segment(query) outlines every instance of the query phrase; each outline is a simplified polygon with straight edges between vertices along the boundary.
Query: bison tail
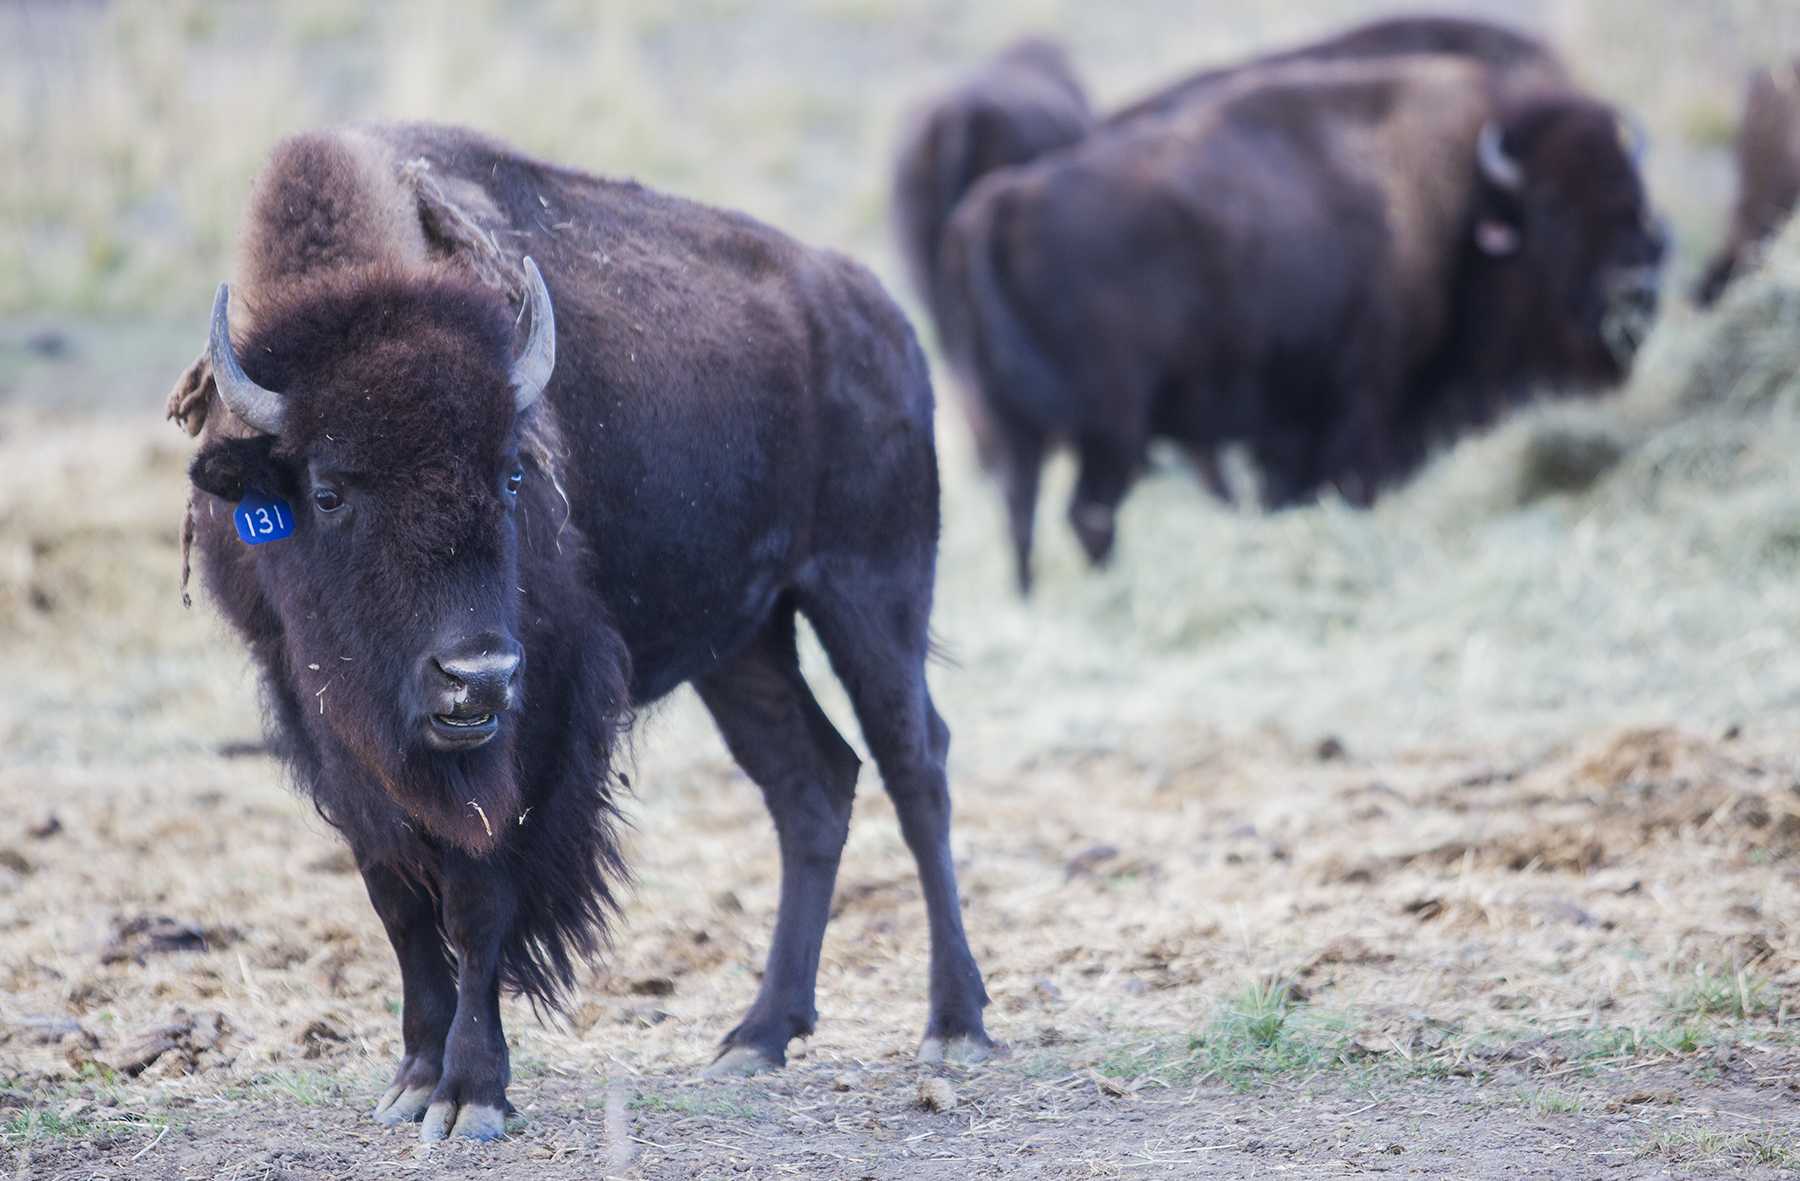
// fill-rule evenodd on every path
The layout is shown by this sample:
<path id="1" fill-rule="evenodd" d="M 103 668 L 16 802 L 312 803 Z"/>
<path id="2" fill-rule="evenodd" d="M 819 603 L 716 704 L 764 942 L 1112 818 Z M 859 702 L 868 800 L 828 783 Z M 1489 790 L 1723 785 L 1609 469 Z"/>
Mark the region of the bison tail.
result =
<path id="1" fill-rule="evenodd" d="M 898 247 L 915 293 L 935 318 L 936 262 L 948 220 L 968 182 L 961 176 L 965 168 L 966 132 L 961 121 L 928 114 L 920 119 L 898 157 L 893 194 L 893 225 Z"/>
<path id="2" fill-rule="evenodd" d="M 982 184 L 963 202 L 952 221 L 940 257 L 939 299 L 945 324 L 945 351 L 986 406 L 1002 410 L 1005 416 L 1027 419 L 1049 434 L 1063 433 L 1074 413 L 1067 383 L 1022 316 L 1002 271 L 1004 244 L 997 229 L 1005 217 L 1000 209 L 1003 190 Z"/>

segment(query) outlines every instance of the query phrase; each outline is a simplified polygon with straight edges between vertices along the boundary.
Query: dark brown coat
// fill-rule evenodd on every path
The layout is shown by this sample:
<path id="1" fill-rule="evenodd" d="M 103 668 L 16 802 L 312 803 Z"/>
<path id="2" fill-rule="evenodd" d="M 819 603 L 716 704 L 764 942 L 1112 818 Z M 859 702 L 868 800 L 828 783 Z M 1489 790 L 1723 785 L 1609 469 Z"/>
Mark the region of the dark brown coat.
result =
<path id="1" fill-rule="evenodd" d="M 1230 441 L 1247 442 L 1259 464 L 1270 504 L 1292 504 L 1332 485 L 1360 504 L 1414 469 L 1431 442 L 1488 420 L 1540 382 L 1604 387 L 1622 376 L 1654 301 L 1654 277 L 1664 247 L 1615 112 L 1566 87 L 1512 95 L 1486 66 L 1458 58 L 1414 57 L 1381 62 L 1298 63 L 1273 68 L 1209 101 L 1092 138 L 1051 158 L 986 178 L 960 206 L 944 245 L 944 284 L 973 328 L 964 358 L 1006 446 L 1007 492 L 1020 584 L 1026 587 L 1038 469 L 1047 446 L 1072 443 L 1081 466 L 1069 517 L 1093 561 L 1110 554 L 1116 512 L 1153 435 L 1205 452 Z M 1492 127 L 1504 181 L 1481 164 L 1479 142 Z"/>
<path id="2" fill-rule="evenodd" d="M 720 1069 L 773 1067 L 815 1020 L 814 977 L 859 765 L 798 672 L 796 618 L 805 614 L 840 673 L 919 863 L 934 942 L 925 1054 L 983 1050 L 983 986 L 964 937 L 948 845 L 947 732 L 923 680 L 939 522 L 932 396 L 923 357 L 904 319 L 866 269 L 741 216 L 542 162 L 461 129 L 406 124 L 295 136 L 278 147 L 252 195 L 229 334 L 181 380 L 172 410 L 205 430 L 192 470 L 194 543 L 208 586 L 263 673 L 271 732 L 297 779 L 350 844 L 401 964 L 406 1052 L 378 1119 L 425 1118 L 425 1136 L 499 1134 L 510 1073 L 496 999 L 502 984 L 554 1005 L 603 941 L 622 872 L 613 827 L 612 753 L 634 707 L 692 683 L 774 817 L 784 867 L 780 913 L 759 996 L 721 1051 Z M 524 257 L 542 267 L 547 296 L 531 295 L 530 331 L 553 313 L 555 365 L 541 398 L 526 400 L 514 351 Z M 285 498 L 297 524 L 290 539 L 248 547 L 232 533 L 232 508 L 251 491 Z M 282 408 L 260 422 L 243 389 Z"/>
<path id="3" fill-rule="evenodd" d="M 1528 73 L 1539 81 L 1568 81 L 1566 70 L 1552 50 L 1540 40 L 1515 29 L 1485 21 L 1455 16 L 1421 15 L 1387 18 L 1356 26 L 1325 38 L 1221 66 L 1200 70 L 1118 109 L 1101 121 L 1101 127 L 1118 127 L 1144 117 L 1168 114 L 1195 100 L 1206 100 L 1224 86 L 1259 70 L 1301 62 L 1375 60 L 1405 55 L 1430 54 L 1468 58 L 1508 72 Z"/>

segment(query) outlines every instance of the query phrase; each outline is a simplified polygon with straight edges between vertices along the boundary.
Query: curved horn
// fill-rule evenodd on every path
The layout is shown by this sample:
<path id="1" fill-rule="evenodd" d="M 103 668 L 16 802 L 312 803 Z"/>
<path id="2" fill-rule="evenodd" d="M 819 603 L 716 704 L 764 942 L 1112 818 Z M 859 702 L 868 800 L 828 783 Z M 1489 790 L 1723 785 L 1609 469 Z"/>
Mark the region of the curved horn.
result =
<path id="1" fill-rule="evenodd" d="M 530 257 L 524 257 L 523 263 L 526 279 L 525 302 L 529 306 L 532 320 L 529 336 L 523 348 L 513 362 L 511 380 L 516 396 L 516 411 L 523 412 L 539 398 L 550 380 L 555 364 L 555 325 L 551 300 L 538 267 Z"/>
<path id="2" fill-rule="evenodd" d="M 239 363 L 232 346 L 228 316 L 230 293 L 229 284 L 221 283 L 217 291 L 212 316 L 209 349 L 209 358 L 216 388 L 230 410 L 253 429 L 266 434 L 280 435 L 285 417 L 285 407 L 281 394 L 257 384 L 248 377 Z"/>
<path id="3" fill-rule="evenodd" d="M 1483 124 L 1478 137 L 1477 149 L 1478 161 L 1482 174 L 1497 187 L 1515 192 L 1523 183 L 1523 173 L 1518 163 L 1506 153 L 1502 140 L 1502 134 L 1498 126 L 1491 121 Z"/>

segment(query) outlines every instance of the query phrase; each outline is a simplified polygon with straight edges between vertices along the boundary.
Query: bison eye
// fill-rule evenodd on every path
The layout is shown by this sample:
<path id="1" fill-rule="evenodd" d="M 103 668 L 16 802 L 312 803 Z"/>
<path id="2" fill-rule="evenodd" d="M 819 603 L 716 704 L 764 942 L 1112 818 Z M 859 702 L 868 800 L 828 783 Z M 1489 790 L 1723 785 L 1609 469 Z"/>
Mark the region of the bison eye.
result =
<path id="1" fill-rule="evenodd" d="M 316 506 L 321 512 L 331 513 L 340 509 L 344 503 L 343 499 L 336 490 L 326 487 L 318 487 L 313 492 L 313 499 Z"/>
<path id="2" fill-rule="evenodd" d="M 506 491 L 510 494 L 516 495 L 521 488 L 524 478 L 524 473 L 521 467 L 513 471 L 507 478 L 505 484 Z"/>

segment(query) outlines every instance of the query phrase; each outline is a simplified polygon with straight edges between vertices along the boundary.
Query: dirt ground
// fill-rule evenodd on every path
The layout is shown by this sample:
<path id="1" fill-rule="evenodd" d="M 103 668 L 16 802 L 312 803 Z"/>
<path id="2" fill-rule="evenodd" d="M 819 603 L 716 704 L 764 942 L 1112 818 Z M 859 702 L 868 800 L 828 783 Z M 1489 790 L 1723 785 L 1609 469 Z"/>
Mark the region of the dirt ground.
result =
<path id="1" fill-rule="evenodd" d="M 164 28 L 133 5 L 0 8 L 0 132 L 0 148 L 32 143 L 0 169 L 0 932 L 0 1169 L 13 1178 L 630 1177 L 1090 1177 L 1773 1178 L 1800 1175 L 1800 490 L 1800 229 L 1713 315 L 1695 314 L 1677 296 L 1724 218 L 1723 147 L 1742 67 L 1794 17 L 1779 0 L 1668 5 L 1649 23 L 1636 0 L 1517 5 L 1652 126 L 1651 188 L 1681 234 L 1670 303 L 1630 388 L 1608 401 L 1538 410 L 1453 450 L 1369 514 L 1332 503 L 1273 517 L 1210 503 L 1177 465 L 1162 462 L 1124 507 L 1116 567 L 1089 574 L 1061 520 L 1067 463 L 1046 479 L 1037 596 L 1011 597 L 996 495 L 977 474 L 949 391 L 940 418 L 946 496 L 933 689 L 954 733 L 955 848 L 1001 1056 L 973 1068 L 919 1066 L 927 953 L 922 904 L 891 810 L 867 762 L 820 975 L 820 1029 L 780 1074 L 721 1083 L 698 1075 L 755 990 L 775 907 L 776 849 L 761 803 L 686 690 L 650 711 L 631 743 L 628 856 L 638 878 L 612 951 L 561 1018 L 507 1007 L 521 1125 L 501 1143 L 431 1146 L 367 1118 L 399 1052 L 399 973 L 347 855 L 263 751 L 255 680 L 198 585 L 192 611 L 179 601 L 176 533 L 191 442 L 159 418 L 163 393 L 201 344 L 205 308 L 252 163 L 287 124 L 396 113 L 475 118 L 558 156 L 738 206 L 892 268 L 882 216 L 885 154 L 905 99 L 1028 24 L 1065 35 L 1109 102 L 1187 64 L 1376 11 L 1366 0 L 1202 8 L 1169 0 L 992 6 L 852 0 L 605 6 L 468 6 L 463 24 L 413 37 L 422 2 L 381 10 L 338 0 L 233 19 L 184 3 Z M 805 669 L 846 736 L 856 731 L 815 647 Z M 525 84 L 553 67 L 571 82 L 549 94 Z"/>
<path id="2" fill-rule="evenodd" d="M 1225 1177 L 1383 1173 L 1431 1177 L 1788 1176 L 1800 1161 L 1800 1041 L 1792 1030 L 1800 957 L 1791 919 L 1800 900 L 1800 781 L 1786 736 L 1694 736 L 1672 729 L 1619 732 L 1497 763 L 1488 751 L 1444 749 L 1373 762 L 1276 738 L 1247 743 L 1172 733 L 1154 765 L 1125 752 L 1045 759 L 1028 780 L 962 775 L 959 844 L 971 925 L 1007 1054 L 972 1070 L 919 1067 L 909 1057 L 922 1009 L 924 926 L 905 853 L 879 791 L 865 790 L 821 975 L 822 1028 L 783 1075 L 729 1083 L 698 1080 L 712 1043 L 750 996 L 773 908 L 774 866 L 755 792 L 719 754 L 674 755 L 653 721 L 632 849 L 641 881 L 615 955 L 566 1022 L 541 1026 L 511 1009 L 522 1130 L 500 1145 L 417 1148 L 411 1127 L 390 1132 L 365 1117 L 398 1048 L 396 971 L 347 858 L 260 754 L 203 754 L 5 775 L 26 824 L 3 850 L 10 915 L 0 933 L 8 1145 L 17 1176 L 264 1177 L 459 1175 L 515 1167 L 534 1176 Z"/>

